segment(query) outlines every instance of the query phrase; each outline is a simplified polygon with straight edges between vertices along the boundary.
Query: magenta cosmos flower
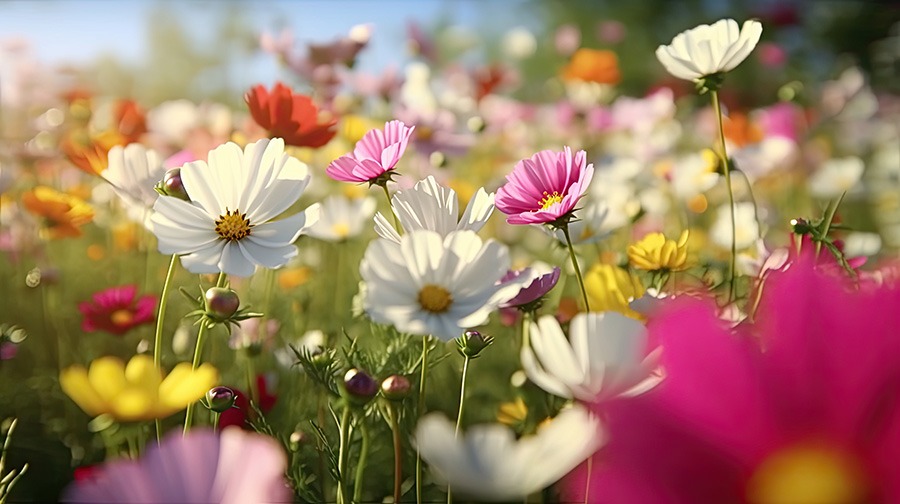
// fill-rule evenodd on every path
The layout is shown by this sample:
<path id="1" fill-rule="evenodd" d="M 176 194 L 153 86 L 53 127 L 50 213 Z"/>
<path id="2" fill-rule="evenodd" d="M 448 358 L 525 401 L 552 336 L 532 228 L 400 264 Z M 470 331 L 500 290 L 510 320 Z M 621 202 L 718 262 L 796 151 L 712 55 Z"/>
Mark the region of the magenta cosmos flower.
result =
<path id="1" fill-rule="evenodd" d="M 335 180 L 349 182 L 368 182 L 372 184 L 383 184 L 389 180 L 391 173 L 401 158 L 416 126 L 408 127 L 402 122 L 395 120 L 385 124 L 384 130 L 371 130 L 357 143 L 352 153 L 342 156 L 335 160 L 327 167 L 326 172 L 328 176 Z"/>
<path id="2" fill-rule="evenodd" d="M 536 153 L 529 159 L 521 160 L 507 178 L 507 183 L 498 189 L 495 200 L 496 208 L 508 215 L 507 222 L 511 224 L 548 224 L 559 226 L 566 224 L 572 216 L 576 205 L 589 186 L 593 173 L 593 165 L 586 162 L 586 153 L 582 150 L 573 155 L 570 147 L 566 147 L 562 153 L 547 150 Z"/>
<path id="3" fill-rule="evenodd" d="M 656 390 L 637 398 L 612 404 L 604 411 L 611 441 L 595 462 L 590 496 L 598 502 L 642 504 L 647 503 L 790 503 L 795 504 L 900 503 L 900 480 L 897 467 L 900 450 L 900 288 L 866 286 L 857 291 L 844 277 L 814 269 L 807 258 L 795 262 L 784 272 L 771 272 L 755 322 L 732 330 L 714 315 L 712 303 L 682 299 L 674 302 L 648 328 L 663 341 L 666 378 Z M 573 481 L 573 493 L 584 485 Z"/>
<path id="4" fill-rule="evenodd" d="M 106 331 L 120 336 L 137 326 L 153 322 L 156 303 L 156 297 L 152 295 L 136 296 L 138 288 L 134 285 L 125 285 L 107 289 L 94 294 L 90 302 L 83 302 L 79 304 L 78 309 L 83 315 L 82 330 L 86 332 Z"/>
<path id="5" fill-rule="evenodd" d="M 230 427 L 217 434 L 208 430 L 193 430 L 184 437 L 180 430 L 170 433 L 158 447 L 155 443 L 148 443 L 147 453 L 139 460 L 120 459 L 103 465 L 90 478 L 75 482 L 66 489 L 61 501 L 68 502 L 112 503 L 215 503 L 225 504 L 264 503 L 290 503 L 293 496 L 284 479 L 287 459 L 280 445 L 272 438 Z"/>
<path id="6" fill-rule="evenodd" d="M 531 283 L 521 289 L 517 295 L 508 301 L 500 305 L 503 308 L 519 307 L 524 311 L 532 311 L 540 307 L 540 301 L 558 282 L 561 269 L 555 266 L 552 270 L 535 278 Z M 499 282 L 504 283 L 512 280 L 524 274 L 530 274 L 530 268 L 526 268 L 521 270 L 510 270 Z"/>

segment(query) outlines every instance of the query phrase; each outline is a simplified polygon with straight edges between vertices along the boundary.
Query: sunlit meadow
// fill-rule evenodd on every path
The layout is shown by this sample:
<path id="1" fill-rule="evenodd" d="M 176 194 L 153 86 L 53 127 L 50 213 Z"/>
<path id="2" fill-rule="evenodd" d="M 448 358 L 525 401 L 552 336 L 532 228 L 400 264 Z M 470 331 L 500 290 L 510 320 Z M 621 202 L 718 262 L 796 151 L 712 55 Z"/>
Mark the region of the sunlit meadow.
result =
<path id="1" fill-rule="evenodd" d="M 382 12 L 363 1 L 324 3 L 267 3 L 135 3 L 147 13 L 143 61 L 106 55 L 48 62 L 25 26 L 0 39 L 0 277 L 0 502 L 380 503 L 405 502 L 862 504 L 900 502 L 900 83 L 900 8 L 860 2 L 424 2 L 386 2 Z M 290 21 L 327 12 L 314 38 Z M 342 10 L 372 13 L 373 19 L 335 22 Z M 185 11 L 206 21 L 199 31 Z"/>

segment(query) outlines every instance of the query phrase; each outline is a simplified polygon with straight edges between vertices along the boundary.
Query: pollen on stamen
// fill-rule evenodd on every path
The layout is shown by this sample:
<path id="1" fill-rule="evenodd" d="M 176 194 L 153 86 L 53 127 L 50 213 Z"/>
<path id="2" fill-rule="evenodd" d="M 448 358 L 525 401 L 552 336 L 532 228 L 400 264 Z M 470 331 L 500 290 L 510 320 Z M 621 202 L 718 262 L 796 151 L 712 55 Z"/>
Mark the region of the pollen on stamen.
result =
<path id="1" fill-rule="evenodd" d="M 226 209 L 226 213 L 222 215 L 215 221 L 216 225 L 215 229 L 216 233 L 224 239 L 230 241 L 235 241 L 240 240 L 250 235 L 252 226 L 247 218 L 245 213 L 242 214 L 239 210 L 230 211 Z"/>
<path id="2" fill-rule="evenodd" d="M 554 191 L 551 195 L 546 191 L 543 192 L 544 197 L 538 203 L 541 207 L 542 210 L 546 210 L 555 204 L 561 203 L 563 198 L 558 191 Z"/>

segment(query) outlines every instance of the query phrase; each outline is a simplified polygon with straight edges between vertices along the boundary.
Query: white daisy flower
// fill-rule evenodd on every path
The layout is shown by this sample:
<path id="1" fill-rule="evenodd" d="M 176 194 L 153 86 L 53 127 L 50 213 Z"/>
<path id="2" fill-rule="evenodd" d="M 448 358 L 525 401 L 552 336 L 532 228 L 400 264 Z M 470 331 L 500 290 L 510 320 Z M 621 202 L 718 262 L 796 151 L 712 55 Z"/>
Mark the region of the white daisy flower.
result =
<path id="1" fill-rule="evenodd" d="M 373 196 L 357 199 L 351 199 L 343 196 L 333 195 L 325 199 L 321 204 L 320 219 L 308 229 L 308 235 L 321 240 L 333 242 L 341 241 L 357 236 L 361 233 L 376 209 L 377 203 Z"/>
<path id="2" fill-rule="evenodd" d="M 650 389 L 661 381 L 661 376 L 657 373 L 661 351 L 659 347 L 648 353 L 648 337 L 646 328 L 639 322 L 616 312 L 593 313 L 579 313 L 572 319 L 570 327 L 571 344 L 553 316 L 545 316 L 531 323 L 530 338 L 531 345 L 523 347 L 521 354 L 522 365 L 529 379 L 546 391 L 559 396 L 589 402 L 602 401 L 622 395 L 633 396 Z"/>
<path id="3" fill-rule="evenodd" d="M 108 153 L 108 168 L 102 172 L 101 177 L 111 184 L 112 188 L 125 204 L 129 215 L 132 219 L 149 225 L 149 212 L 160 195 L 153 189 L 166 173 L 166 169 L 160 157 L 155 151 L 137 143 L 132 143 L 124 147 L 115 145 Z"/>
<path id="4" fill-rule="evenodd" d="M 484 242 L 471 230 L 453 231 L 445 237 L 434 231 L 418 229 L 404 234 L 398 243 L 388 239 L 379 239 L 369 244 L 360 266 L 360 274 L 366 284 L 363 308 L 373 321 L 394 325 L 399 331 L 422 335 L 433 335 L 443 340 L 448 341 L 461 335 L 463 331 L 486 323 L 490 314 L 502 303 L 512 298 L 525 286 L 534 280 L 534 274 L 523 275 L 504 283 L 499 282 L 509 269 L 510 263 L 508 248 L 492 240 Z"/>
<path id="5" fill-rule="evenodd" d="M 753 246 L 760 237 L 760 230 L 757 221 L 755 208 L 753 202 L 741 202 L 734 205 L 734 221 L 735 225 L 734 238 L 738 250 Z M 721 247 L 730 249 L 732 244 L 732 221 L 728 205 L 724 205 L 719 208 L 716 219 L 710 228 L 710 237 L 712 241 Z"/>
<path id="6" fill-rule="evenodd" d="M 864 170 L 864 164 L 861 158 L 852 156 L 844 158 L 826 160 L 811 177 L 809 181 L 810 192 L 815 196 L 823 198 L 832 198 L 840 196 L 843 192 L 850 191 L 861 180 Z"/>
<path id="7" fill-rule="evenodd" d="M 392 196 L 392 207 L 404 231 L 409 232 L 421 229 L 435 231 L 442 236 L 446 236 L 453 231 L 460 230 L 480 231 L 494 211 L 494 193 L 487 193 L 483 188 L 479 189 L 469 202 L 463 215 L 459 219 L 459 205 L 455 191 L 439 185 L 433 176 L 429 176 L 425 179 L 418 182 L 411 189 L 399 191 Z M 383 238 L 399 243 L 400 236 L 385 216 L 379 212 L 375 217 L 375 231 Z"/>
<path id="8" fill-rule="evenodd" d="M 477 425 L 468 429 L 464 435 L 455 436 L 455 425 L 440 413 L 425 415 L 417 424 L 415 438 L 420 454 L 438 478 L 447 483 L 455 494 L 487 501 L 508 501 L 522 498 L 554 483 L 595 453 L 606 440 L 599 420 L 582 407 L 576 406 L 567 409 L 538 430 L 536 434 L 518 439 L 510 428 L 501 424 Z"/>
<path id="9" fill-rule="evenodd" d="M 660 45 L 656 51 L 656 56 L 670 74 L 681 79 L 698 80 L 711 75 L 730 71 L 742 62 L 756 47 L 762 32 L 762 24 L 754 20 L 747 20 L 740 29 L 734 19 L 723 19 L 711 25 L 703 24 L 675 36 L 670 45 Z"/>
<path id="10" fill-rule="evenodd" d="M 159 197 L 154 205 L 153 230 L 159 241 L 159 251 L 164 254 L 179 254 L 184 267 L 194 273 L 223 273 L 244 277 L 252 275 L 257 265 L 269 268 L 281 267 L 298 253 L 293 243 L 306 229 L 318 220 L 319 204 L 312 205 L 305 211 L 277 221 L 270 221 L 285 211 L 298 200 L 310 180 L 308 166 L 284 152 L 284 142 L 280 139 L 264 139 L 242 148 L 230 141 L 209 152 L 208 162 L 198 161 L 185 164 L 181 169 L 182 182 L 191 201 L 187 202 L 173 197 Z"/>

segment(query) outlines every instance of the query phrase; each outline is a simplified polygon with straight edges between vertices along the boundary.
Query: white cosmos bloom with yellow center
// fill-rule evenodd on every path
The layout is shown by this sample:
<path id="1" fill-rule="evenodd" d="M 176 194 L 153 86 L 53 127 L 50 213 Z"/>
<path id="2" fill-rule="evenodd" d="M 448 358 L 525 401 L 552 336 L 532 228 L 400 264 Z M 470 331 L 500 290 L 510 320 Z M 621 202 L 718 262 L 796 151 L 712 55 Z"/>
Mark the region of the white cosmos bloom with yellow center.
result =
<path id="1" fill-rule="evenodd" d="M 510 299 L 535 278 L 533 274 L 523 275 L 504 283 L 499 282 L 509 269 L 510 261 L 507 247 L 492 240 L 484 242 L 471 230 L 453 231 L 445 237 L 432 230 L 414 230 L 403 235 L 397 243 L 388 239 L 379 239 L 370 244 L 360 265 L 360 272 L 365 284 L 364 310 L 375 322 L 393 324 L 399 331 L 422 335 L 433 335 L 445 341 L 458 337 L 466 330 L 486 323 L 490 314 L 502 303 Z"/>
<path id="2" fill-rule="evenodd" d="M 154 206 L 153 231 L 159 241 L 159 252 L 166 254 L 179 254 L 185 268 L 194 273 L 223 273 L 244 277 L 252 275 L 256 266 L 275 268 L 285 265 L 298 252 L 293 242 L 319 219 L 319 204 L 312 205 L 304 211 L 277 221 L 271 220 L 284 212 L 297 201 L 310 181 L 309 169 L 305 164 L 285 153 L 283 140 L 277 139 L 264 139 L 248 145 L 242 150 L 236 143 L 228 142 L 209 152 L 208 162 L 198 161 L 185 164 L 181 169 L 181 179 L 191 202 L 168 196 L 158 198 Z"/>
<path id="3" fill-rule="evenodd" d="M 308 235 L 321 240 L 333 242 L 340 242 L 359 235 L 366 226 L 376 209 L 377 203 L 375 198 L 370 196 L 362 198 L 351 199 L 341 195 L 333 195 L 326 198 L 322 203 L 319 221 L 308 229 Z"/>
<path id="4" fill-rule="evenodd" d="M 656 56 L 670 74 L 685 80 L 698 80 L 710 75 L 730 71 L 746 59 L 756 46 L 762 33 L 762 24 L 755 20 L 747 20 L 741 28 L 734 19 L 722 19 L 711 25 L 702 24 L 696 27 L 678 34 L 669 45 L 660 45 L 656 51 Z"/>

